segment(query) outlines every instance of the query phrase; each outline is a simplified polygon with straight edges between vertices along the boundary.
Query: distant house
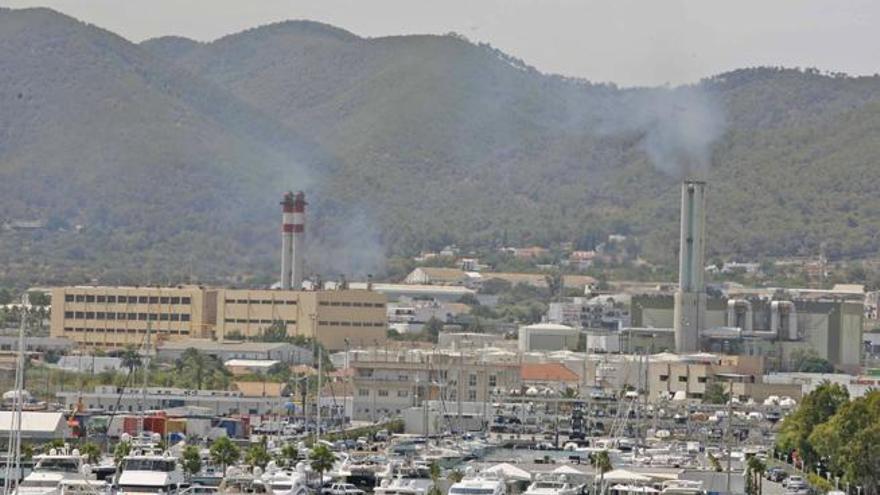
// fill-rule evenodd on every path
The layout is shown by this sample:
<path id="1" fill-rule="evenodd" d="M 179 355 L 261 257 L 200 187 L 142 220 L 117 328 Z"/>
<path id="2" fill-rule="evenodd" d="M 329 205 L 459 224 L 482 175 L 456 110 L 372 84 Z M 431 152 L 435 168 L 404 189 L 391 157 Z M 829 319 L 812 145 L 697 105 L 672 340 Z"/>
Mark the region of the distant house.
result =
<path id="1" fill-rule="evenodd" d="M 467 273 L 461 269 L 453 268 L 423 267 L 417 267 L 403 280 L 407 284 L 442 285 L 465 285 L 470 279 Z"/>

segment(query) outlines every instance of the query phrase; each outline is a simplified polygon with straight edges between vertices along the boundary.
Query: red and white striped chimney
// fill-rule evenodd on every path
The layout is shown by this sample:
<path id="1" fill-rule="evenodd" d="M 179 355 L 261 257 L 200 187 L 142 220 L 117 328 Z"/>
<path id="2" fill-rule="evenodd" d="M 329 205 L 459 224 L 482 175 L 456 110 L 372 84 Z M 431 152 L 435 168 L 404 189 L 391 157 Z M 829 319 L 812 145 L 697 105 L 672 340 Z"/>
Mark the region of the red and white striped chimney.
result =
<path id="1" fill-rule="evenodd" d="M 305 208 L 307 204 L 305 200 L 304 192 L 300 191 L 294 196 L 293 207 L 292 222 L 293 226 L 292 253 L 292 269 L 291 284 L 293 289 L 298 290 L 302 289 L 302 284 L 304 276 L 305 236 Z"/>
<path id="2" fill-rule="evenodd" d="M 293 234 L 295 229 L 294 224 L 294 211 L 295 207 L 294 196 L 292 192 L 286 192 L 281 203 L 282 207 L 282 244 L 281 267 L 281 283 L 282 289 L 288 290 L 292 288 L 293 254 Z"/>

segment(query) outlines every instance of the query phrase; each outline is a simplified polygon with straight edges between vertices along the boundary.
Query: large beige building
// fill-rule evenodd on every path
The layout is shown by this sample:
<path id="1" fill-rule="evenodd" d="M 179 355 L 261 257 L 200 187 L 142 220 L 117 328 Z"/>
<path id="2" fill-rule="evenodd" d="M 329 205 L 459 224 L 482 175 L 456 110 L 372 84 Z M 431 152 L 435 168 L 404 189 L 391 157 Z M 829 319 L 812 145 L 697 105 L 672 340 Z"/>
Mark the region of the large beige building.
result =
<path id="1" fill-rule="evenodd" d="M 219 292 L 217 307 L 216 337 L 222 339 L 233 333 L 249 337 L 257 336 L 275 322 L 285 325 L 289 336 L 301 335 L 310 338 L 317 335 L 319 341 L 329 349 L 338 350 L 384 343 L 387 334 L 386 295 L 367 290 L 303 291 L 264 290 L 238 290 L 226 289 Z"/>
<path id="2" fill-rule="evenodd" d="M 137 287 L 72 287 L 56 288 L 52 289 L 51 337 L 65 337 L 83 346 L 103 348 L 123 347 L 127 345 L 141 345 L 146 342 L 148 331 L 152 342 L 167 340 L 210 337 L 215 322 L 217 290 L 205 290 L 197 286 L 181 286 L 169 288 Z"/>
<path id="3" fill-rule="evenodd" d="M 387 337 L 386 296 L 369 290 L 293 291 L 285 290 L 249 290 L 206 288 L 198 286 L 158 287 L 93 287 L 83 286 L 52 289 L 51 336 L 66 337 L 83 346 L 111 349 L 131 345 L 140 346 L 146 342 L 148 333 L 152 342 L 200 338 L 224 339 L 229 336 L 256 337 L 273 325 L 284 325 L 289 336 L 317 337 L 318 341 L 330 350 L 343 350 L 348 346 L 381 345 Z"/>

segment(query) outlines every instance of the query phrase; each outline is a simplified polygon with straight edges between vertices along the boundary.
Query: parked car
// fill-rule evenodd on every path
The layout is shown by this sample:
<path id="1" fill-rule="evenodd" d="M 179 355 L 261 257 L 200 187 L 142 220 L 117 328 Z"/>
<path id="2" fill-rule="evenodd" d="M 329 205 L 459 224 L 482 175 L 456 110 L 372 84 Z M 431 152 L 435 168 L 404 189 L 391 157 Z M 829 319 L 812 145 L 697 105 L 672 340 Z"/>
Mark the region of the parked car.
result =
<path id="1" fill-rule="evenodd" d="M 765 473 L 765 477 L 769 480 L 775 482 L 780 482 L 784 480 L 788 475 L 784 470 L 778 467 L 768 469 Z"/>
<path id="2" fill-rule="evenodd" d="M 803 476 L 797 475 L 792 475 L 784 479 L 782 483 L 783 486 L 788 489 L 795 488 L 807 487 L 807 484 Z"/>
<path id="3" fill-rule="evenodd" d="M 363 495 L 366 493 L 354 485 L 349 483 L 334 483 L 329 486 L 323 489 L 322 492 L 323 495 Z"/>

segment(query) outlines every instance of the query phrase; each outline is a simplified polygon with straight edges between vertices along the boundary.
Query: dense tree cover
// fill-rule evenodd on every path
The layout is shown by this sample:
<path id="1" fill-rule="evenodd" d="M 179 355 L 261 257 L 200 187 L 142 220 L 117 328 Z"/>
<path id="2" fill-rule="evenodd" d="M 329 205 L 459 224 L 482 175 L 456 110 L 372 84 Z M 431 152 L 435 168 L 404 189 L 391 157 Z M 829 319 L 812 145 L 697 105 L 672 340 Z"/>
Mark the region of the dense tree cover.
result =
<path id="1" fill-rule="evenodd" d="M 847 390 L 842 385 L 825 382 L 804 397 L 796 410 L 784 419 L 777 437 L 777 448 L 786 453 L 794 453 L 808 468 L 816 465 L 820 460 L 822 455 L 820 451 L 823 447 L 814 442 L 820 437 L 813 437 L 818 427 L 834 416 L 840 408 L 847 404 L 849 397 Z M 874 419 L 880 419 L 879 415 Z"/>
<path id="2" fill-rule="evenodd" d="M 472 44 L 459 36 L 412 36 L 364 39 L 330 26 L 304 22 L 283 23 L 246 31 L 203 45 L 178 38 L 135 45 L 109 33 L 44 9 L 13 11 L 0 9 L 0 57 L 13 69 L 0 72 L 0 134 L 0 207 L 6 220 L 42 219 L 47 227 L 36 231 L 0 230 L 0 282 L 19 287 L 39 283 L 168 283 L 208 281 L 237 285 L 268 285 L 276 279 L 278 196 L 284 189 L 303 188 L 310 194 L 309 269 L 335 278 L 340 273 L 401 273 L 405 263 L 384 263 L 387 255 L 408 255 L 454 243 L 467 247 L 571 243 L 588 250 L 609 233 L 626 233 L 644 240 L 638 246 L 642 257 L 663 263 L 675 261 L 678 181 L 654 169 L 645 152 L 645 125 L 614 125 L 621 116 L 638 116 L 639 106 L 665 89 L 620 89 L 541 73 L 489 46 Z M 832 258 L 876 256 L 880 242 L 880 206 L 871 180 L 880 146 L 880 78 L 824 75 L 811 71 L 764 68 L 732 71 L 703 81 L 698 86 L 718 102 L 728 126 L 713 148 L 715 166 L 710 173 L 710 254 L 752 258 L 825 252 Z"/>
<path id="3" fill-rule="evenodd" d="M 814 428 L 807 439 L 809 443 L 822 463 L 825 470 L 842 477 L 844 481 L 862 486 L 867 494 L 872 495 L 877 493 L 880 488 L 880 480 L 877 475 L 877 471 L 880 466 L 880 391 L 874 390 L 864 396 L 843 404 L 837 409 L 836 413 Z"/>

